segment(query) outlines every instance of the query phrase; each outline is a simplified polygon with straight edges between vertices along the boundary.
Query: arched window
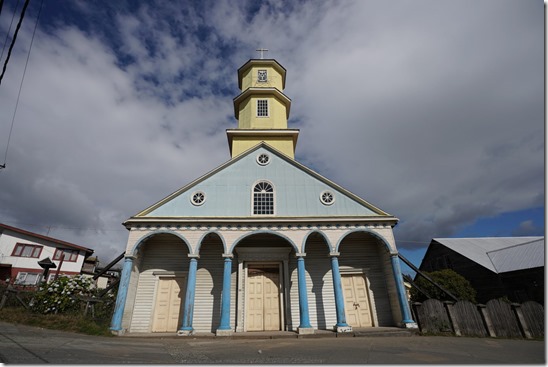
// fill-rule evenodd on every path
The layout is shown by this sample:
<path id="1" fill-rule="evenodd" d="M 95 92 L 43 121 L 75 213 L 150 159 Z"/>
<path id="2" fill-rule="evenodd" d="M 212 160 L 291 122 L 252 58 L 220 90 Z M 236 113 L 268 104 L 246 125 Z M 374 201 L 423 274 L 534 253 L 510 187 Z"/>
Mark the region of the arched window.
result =
<path id="1" fill-rule="evenodd" d="M 253 214 L 258 215 L 263 215 L 274 214 L 274 191 L 272 185 L 265 181 L 261 181 L 254 186 L 253 191 Z"/>

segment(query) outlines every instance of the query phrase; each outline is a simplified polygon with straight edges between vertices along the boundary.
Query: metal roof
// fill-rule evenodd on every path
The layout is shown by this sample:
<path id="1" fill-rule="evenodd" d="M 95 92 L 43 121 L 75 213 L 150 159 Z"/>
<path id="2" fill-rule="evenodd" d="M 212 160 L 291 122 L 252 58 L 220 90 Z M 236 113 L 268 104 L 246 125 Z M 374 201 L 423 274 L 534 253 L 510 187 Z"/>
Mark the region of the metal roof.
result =
<path id="1" fill-rule="evenodd" d="M 544 266 L 544 237 L 487 237 L 483 238 L 434 238 L 433 240 L 445 246 L 496 273 L 501 273 Z"/>

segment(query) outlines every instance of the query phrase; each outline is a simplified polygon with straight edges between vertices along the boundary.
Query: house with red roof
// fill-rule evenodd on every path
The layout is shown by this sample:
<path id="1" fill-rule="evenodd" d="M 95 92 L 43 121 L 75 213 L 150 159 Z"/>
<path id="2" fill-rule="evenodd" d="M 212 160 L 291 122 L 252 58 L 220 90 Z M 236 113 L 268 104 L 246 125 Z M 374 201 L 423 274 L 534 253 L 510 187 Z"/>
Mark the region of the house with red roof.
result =
<path id="1" fill-rule="evenodd" d="M 37 285 L 42 278 L 44 270 L 38 263 L 48 259 L 56 266 L 49 273 L 49 278 L 53 277 L 58 273 L 64 275 L 77 275 L 81 273 L 85 259 L 92 255 L 94 250 L 58 239 L 42 235 L 0 223 L 0 281 L 9 281 L 14 284 L 30 286 Z"/>

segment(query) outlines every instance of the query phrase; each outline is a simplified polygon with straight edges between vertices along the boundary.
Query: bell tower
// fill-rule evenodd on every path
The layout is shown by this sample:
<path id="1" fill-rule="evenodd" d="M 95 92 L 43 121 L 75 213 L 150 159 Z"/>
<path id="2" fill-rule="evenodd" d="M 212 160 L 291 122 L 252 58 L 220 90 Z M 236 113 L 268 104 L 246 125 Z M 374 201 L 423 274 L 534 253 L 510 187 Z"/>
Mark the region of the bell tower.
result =
<path id="1" fill-rule="evenodd" d="M 275 60 L 262 58 L 265 49 L 258 49 L 261 53 L 261 59 L 251 59 L 238 69 L 238 82 L 241 93 L 233 99 L 235 117 L 238 121 L 238 129 L 227 129 L 227 135 L 232 158 L 263 141 L 285 154 L 293 159 L 299 131 L 298 129 L 288 129 L 287 122 L 289 116 L 291 101 L 283 92 L 285 87 L 286 69 Z"/>

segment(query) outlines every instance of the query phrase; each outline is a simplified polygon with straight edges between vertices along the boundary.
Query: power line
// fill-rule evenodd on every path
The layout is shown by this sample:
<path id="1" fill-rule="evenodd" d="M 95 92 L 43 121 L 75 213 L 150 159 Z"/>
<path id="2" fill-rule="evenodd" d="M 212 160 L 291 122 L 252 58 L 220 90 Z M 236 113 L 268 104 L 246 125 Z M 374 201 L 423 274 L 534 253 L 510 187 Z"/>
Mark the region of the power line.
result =
<path id="1" fill-rule="evenodd" d="M 11 43 L 9 48 L 7 57 L 4 64 L 2 72 L 0 75 L 0 85 L 6 70 L 8 62 L 10 58 L 12 50 L 14 46 L 19 30 L 25 15 L 26 9 L 30 0 L 26 0 L 22 10 L 18 24 L 17 24 L 15 32 Z"/>
<path id="2" fill-rule="evenodd" d="M 12 14 L 12 18 L 10 24 L 10 25 L 6 34 L 5 40 L 3 45 L 2 52 L 0 56 L 0 61 L 3 57 L 3 56 L 6 46 L 7 45 L 9 36 L 17 10 L 18 6 L 19 6 L 20 0 L 18 0 L 16 4 L 15 8 Z"/>
<path id="3" fill-rule="evenodd" d="M 7 157 L 10 142 L 15 119 L 16 114 L 24 80 L 25 77 L 29 59 L 39 20 L 43 3 L 43 0 L 42 0 L 39 8 L 29 48 L 24 69 L 19 88 L 18 94 L 14 111 L 8 136 L 4 160 L 4 164 L 0 165 L 0 169 L 4 168 L 6 167 Z M 12 46 L 15 40 L 16 35 L 22 21 L 26 7 L 28 4 L 29 0 L 26 0 L 25 5 L 22 11 L 20 21 L 17 26 L 16 32 L 12 41 L 12 45 L 10 47 L 2 75 L 0 77 L 0 83 L 3 76 L 11 52 Z"/>

